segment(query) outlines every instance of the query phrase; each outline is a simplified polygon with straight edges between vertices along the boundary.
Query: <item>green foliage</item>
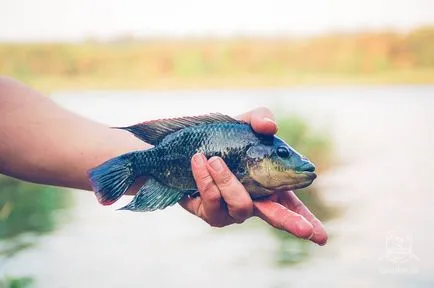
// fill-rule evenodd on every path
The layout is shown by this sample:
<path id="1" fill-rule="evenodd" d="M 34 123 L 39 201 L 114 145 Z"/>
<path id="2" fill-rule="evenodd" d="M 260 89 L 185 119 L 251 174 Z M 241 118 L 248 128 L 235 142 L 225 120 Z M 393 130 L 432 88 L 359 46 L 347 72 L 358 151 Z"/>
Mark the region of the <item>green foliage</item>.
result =
<path id="1" fill-rule="evenodd" d="M 330 139 L 327 134 L 313 131 L 303 119 L 294 116 L 283 118 L 278 118 L 278 124 L 279 130 L 277 134 L 287 141 L 291 146 L 304 155 L 305 155 L 315 163 L 319 171 L 327 169 L 331 164 L 332 147 Z"/>
<path id="2" fill-rule="evenodd" d="M 416 64 L 425 67 L 434 67 L 434 29 L 429 27 L 425 27 L 412 32 L 409 37 L 408 41 L 409 49 L 415 58 Z"/>
<path id="3" fill-rule="evenodd" d="M 68 207 L 71 203 L 71 199 L 68 190 L 61 189 L 54 187 L 33 184 L 24 182 L 4 176 L 0 176 L 0 260 L 3 258 L 7 259 L 20 251 L 29 247 L 35 242 L 33 237 L 21 237 L 30 235 L 35 236 L 50 232 L 54 230 L 57 224 L 57 212 Z"/>
<path id="4" fill-rule="evenodd" d="M 192 51 L 190 52 L 183 53 L 176 58 L 174 65 L 174 74 L 183 77 L 203 74 L 206 68 L 203 60 L 200 54 L 196 51 Z"/>
<path id="5" fill-rule="evenodd" d="M 8 75 L 27 82 L 36 79 L 56 81 L 68 79 L 77 84 L 77 78 L 85 83 L 97 79 L 101 79 L 105 82 L 130 83 L 132 78 L 142 84 L 146 78 L 147 83 L 153 83 L 163 78 L 186 80 L 199 78 L 237 78 L 250 77 L 254 79 L 284 77 L 296 82 L 300 81 L 300 75 L 309 75 L 313 78 L 320 76 L 324 77 L 348 75 L 352 76 L 375 75 L 382 72 L 434 69 L 434 27 L 425 27 L 407 34 L 389 33 L 362 33 L 319 36 L 306 39 L 276 38 L 226 39 L 193 39 L 171 40 L 163 39 L 144 42 L 132 42 L 127 38 L 122 42 L 109 42 L 103 43 L 93 42 L 78 44 L 0 44 L 0 74 Z"/>
<path id="6" fill-rule="evenodd" d="M 0 239 L 12 238 L 22 233 L 27 232 L 35 233 L 39 234 L 49 232 L 54 229 L 56 223 L 54 213 L 59 209 L 66 208 L 69 200 L 66 191 L 58 188 L 47 186 L 32 184 L 16 180 L 12 178 L 1 176 L 0 181 Z"/>
<path id="7" fill-rule="evenodd" d="M 279 130 L 278 135 L 298 151 L 314 162 L 319 173 L 325 170 L 331 166 L 332 148 L 330 137 L 324 133 L 319 133 L 311 129 L 303 119 L 296 116 L 290 116 L 283 118 L 278 118 L 278 122 Z M 279 246 L 276 252 L 276 264 L 282 266 L 293 265 L 299 263 L 308 257 L 311 244 L 305 240 L 301 240 L 287 233 L 273 228 L 272 232 L 279 241 Z M 336 207 L 331 207 L 325 204 L 321 197 L 320 191 L 314 185 L 297 191 L 297 195 L 305 205 L 309 207 L 310 211 L 316 215 L 322 221 L 326 221 L 338 215 L 339 211 Z"/>
<path id="8" fill-rule="evenodd" d="M 34 236 L 40 235 L 54 230 L 57 223 L 57 212 L 68 207 L 71 203 L 70 195 L 67 190 L 46 186 L 33 184 L 24 182 L 8 177 L 0 175 L 0 269 L 6 260 L 22 250 L 31 247 L 35 242 Z M 0 288 L 28 288 L 33 287 L 34 282 L 32 278 L 28 277 L 6 277 L 0 280 Z"/>
<path id="9" fill-rule="evenodd" d="M 302 118 L 295 116 L 291 116 L 283 118 L 278 118 L 278 124 L 279 128 L 278 135 L 284 139 L 289 144 L 312 161 L 316 166 L 316 170 L 319 175 L 333 165 L 332 158 L 333 153 L 332 148 L 332 143 L 330 137 L 325 133 L 320 133 L 313 130 Z M 301 200 L 309 206 L 311 211 L 321 219 L 324 220 L 330 219 L 336 211 L 330 207 L 325 206 L 321 198 L 319 192 L 314 185 L 298 191 L 297 194 Z"/>
<path id="10" fill-rule="evenodd" d="M 34 286 L 34 280 L 30 277 L 23 277 L 17 278 L 9 277 L 5 277 L 5 279 L 1 280 L 0 278 L 0 288 L 30 288 Z"/>

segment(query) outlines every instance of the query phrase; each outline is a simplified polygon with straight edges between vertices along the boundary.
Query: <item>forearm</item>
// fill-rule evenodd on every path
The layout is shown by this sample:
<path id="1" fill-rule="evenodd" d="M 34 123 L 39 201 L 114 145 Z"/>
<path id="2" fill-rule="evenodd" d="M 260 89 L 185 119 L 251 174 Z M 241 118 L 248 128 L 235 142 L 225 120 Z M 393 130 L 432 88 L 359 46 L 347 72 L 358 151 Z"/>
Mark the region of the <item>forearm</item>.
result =
<path id="1" fill-rule="evenodd" d="M 16 81 L 0 77 L 0 173 L 33 182 L 61 186 L 84 189 L 90 189 L 90 185 L 86 174 L 87 170 L 111 158 L 126 152 L 150 147 L 145 143 L 140 141 L 125 131 L 112 129 L 105 125 L 86 119 L 60 107 L 48 98 Z"/>

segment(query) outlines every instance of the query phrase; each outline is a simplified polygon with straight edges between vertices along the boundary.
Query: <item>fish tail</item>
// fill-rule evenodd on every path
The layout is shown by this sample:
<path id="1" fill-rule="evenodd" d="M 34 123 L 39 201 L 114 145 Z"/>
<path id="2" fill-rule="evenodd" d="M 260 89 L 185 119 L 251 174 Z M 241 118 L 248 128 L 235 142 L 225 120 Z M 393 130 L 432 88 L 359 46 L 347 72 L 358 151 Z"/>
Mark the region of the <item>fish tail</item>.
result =
<path id="1" fill-rule="evenodd" d="M 110 205 L 117 201 L 131 186 L 137 178 L 133 165 L 133 153 L 128 153 L 112 159 L 111 159 L 96 167 L 88 171 L 88 176 L 94 192 L 99 202 L 103 205 Z"/>

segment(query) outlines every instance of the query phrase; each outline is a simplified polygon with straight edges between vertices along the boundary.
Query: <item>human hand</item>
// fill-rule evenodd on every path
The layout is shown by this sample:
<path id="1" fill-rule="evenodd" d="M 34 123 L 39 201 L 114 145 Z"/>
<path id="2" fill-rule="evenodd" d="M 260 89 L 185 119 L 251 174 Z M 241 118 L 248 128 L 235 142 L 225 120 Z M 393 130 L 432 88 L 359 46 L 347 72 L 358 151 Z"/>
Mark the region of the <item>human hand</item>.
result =
<path id="1" fill-rule="evenodd" d="M 215 157 L 208 159 L 202 154 L 195 154 L 192 159 L 192 170 L 200 195 L 196 198 L 184 198 L 180 203 L 185 209 L 201 218 L 213 227 L 222 227 L 236 223 L 241 223 L 250 217 L 257 216 L 276 228 L 290 233 L 300 238 L 308 239 L 320 245 L 324 245 L 327 240 L 327 234 L 322 224 L 297 197 L 294 192 L 289 191 L 273 195 L 265 199 L 252 201 L 251 197 L 244 187 L 231 172 L 221 158 Z M 271 135 L 277 133 L 277 126 L 270 111 L 265 108 L 259 108 L 237 117 L 249 123 L 256 132 Z"/>

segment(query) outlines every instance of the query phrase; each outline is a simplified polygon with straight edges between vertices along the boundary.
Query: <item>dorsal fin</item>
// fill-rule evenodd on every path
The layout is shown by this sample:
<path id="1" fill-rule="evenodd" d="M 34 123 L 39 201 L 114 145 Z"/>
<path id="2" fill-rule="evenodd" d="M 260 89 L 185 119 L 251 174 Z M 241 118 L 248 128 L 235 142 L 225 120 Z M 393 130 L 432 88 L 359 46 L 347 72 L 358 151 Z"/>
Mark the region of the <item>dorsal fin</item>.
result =
<path id="1" fill-rule="evenodd" d="M 196 116 L 191 116 L 176 118 L 161 119 L 149 121 L 126 127 L 114 127 L 114 128 L 126 130 L 134 134 L 138 138 L 150 144 L 155 145 L 159 143 L 163 138 L 172 133 L 187 127 L 203 124 L 208 124 L 220 122 L 239 123 L 246 123 L 223 114 L 217 113 L 211 113 L 211 114 Z"/>

